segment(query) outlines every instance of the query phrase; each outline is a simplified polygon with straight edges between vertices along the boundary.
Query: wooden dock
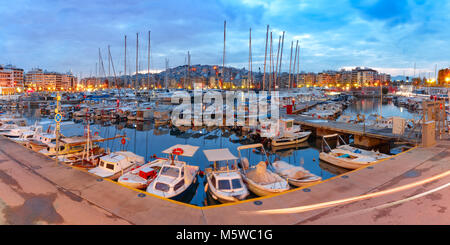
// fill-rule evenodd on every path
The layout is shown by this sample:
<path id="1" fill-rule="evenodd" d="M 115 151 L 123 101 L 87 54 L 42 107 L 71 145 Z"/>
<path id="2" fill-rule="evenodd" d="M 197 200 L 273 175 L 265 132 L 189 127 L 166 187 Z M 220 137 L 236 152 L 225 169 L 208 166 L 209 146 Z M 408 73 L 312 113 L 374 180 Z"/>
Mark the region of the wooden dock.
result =
<path id="1" fill-rule="evenodd" d="M 308 130 L 312 130 L 315 135 L 319 137 L 330 134 L 337 133 L 347 135 L 354 135 L 355 143 L 366 147 L 370 147 L 389 142 L 401 141 L 415 144 L 421 139 L 421 132 L 416 130 L 414 133 L 409 129 L 405 130 L 404 134 L 400 135 L 393 134 L 391 128 L 380 128 L 358 124 L 349 123 L 320 119 L 302 115 L 294 114 L 287 114 L 284 112 L 280 113 L 283 118 L 290 118 L 294 119 L 294 123 L 302 126 L 303 129 Z"/>

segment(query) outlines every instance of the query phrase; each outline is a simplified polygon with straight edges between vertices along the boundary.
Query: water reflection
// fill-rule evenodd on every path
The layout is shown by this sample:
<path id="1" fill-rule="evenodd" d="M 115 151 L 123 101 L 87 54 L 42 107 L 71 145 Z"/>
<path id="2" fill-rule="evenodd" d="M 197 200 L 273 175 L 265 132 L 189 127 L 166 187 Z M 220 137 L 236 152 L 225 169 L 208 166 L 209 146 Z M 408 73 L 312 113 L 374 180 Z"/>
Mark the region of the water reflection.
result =
<path id="1" fill-rule="evenodd" d="M 260 143 L 244 133 L 227 128 L 212 127 L 202 128 L 181 127 L 177 128 L 164 125 L 156 125 L 150 122 L 125 121 L 121 122 L 94 120 L 74 119 L 74 124 L 61 126 L 61 131 L 64 136 L 84 135 L 85 125 L 89 124 L 92 131 L 105 138 L 113 137 L 117 135 L 126 135 L 127 141 L 122 145 L 121 138 L 99 143 L 99 145 L 112 151 L 125 150 L 130 151 L 145 157 L 146 161 L 152 160 L 153 156 L 161 156 L 162 151 L 176 144 L 188 144 L 200 147 L 198 152 L 191 158 L 180 159 L 190 164 L 199 166 L 201 170 L 205 169 L 209 163 L 202 151 L 208 149 L 228 148 L 234 155 L 238 156 L 237 147 L 241 145 Z M 302 143 L 293 148 L 280 147 L 267 149 L 271 161 L 278 159 L 288 162 L 294 165 L 303 167 L 312 173 L 319 176 L 324 180 L 347 171 L 338 167 L 319 161 L 319 151 L 316 146 L 316 140 L 312 138 L 307 142 Z M 344 111 L 343 115 L 355 115 L 359 113 L 369 114 L 378 112 L 382 105 L 383 116 L 401 116 L 407 118 L 414 118 L 414 113 L 399 108 L 390 103 L 381 105 L 378 99 L 362 99 L 351 105 Z M 199 176 L 196 189 L 190 201 L 191 204 L 201 206 L 215 204 L 204 190 L 206 178 Z M 36 121 L 47 124 L 54 123 L 52 119 L 41 117 L 38 110 L 29 109 L 22 112 L 31 125 Z M 257 158 L 257 153 L 252 153 Z"/>
<path id="2" fill-rule="evenodd" d="M 418 118 L 416 117 L 420 116 L 415 112 L 410 111 L 402 107 L 398 107 L 394 105 L 391 101 L 387 102 L 383 99 L 383 104 L 381 104 L 379 98 L 365 98 L 356 100 L 353 104 L 349 105 L 347 109 L 343 113 L 343 115 L 351 115 L 353 116 L 357 114 L 362 114 L 367 117 L 371 114 L 380 114 L 381 110 L 383 117 L 387 117 L 386 118 L 394 116 L 402 117 L 408 119 Z"/>

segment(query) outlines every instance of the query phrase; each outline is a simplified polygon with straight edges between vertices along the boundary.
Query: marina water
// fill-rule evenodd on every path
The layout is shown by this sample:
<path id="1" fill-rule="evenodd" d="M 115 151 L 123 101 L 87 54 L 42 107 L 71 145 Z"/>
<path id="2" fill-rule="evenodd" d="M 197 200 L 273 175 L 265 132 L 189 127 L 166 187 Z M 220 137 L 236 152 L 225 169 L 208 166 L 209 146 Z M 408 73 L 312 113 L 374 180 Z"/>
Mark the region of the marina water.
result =
<path id="1" fill-rule="evenodd" d="M 202 171 L 210 165 L 202 151 L 208 149 L 228 148 L 234 155 L 238 156 L 237 147 L 245 144 L 260 143 L 247 137 L 239 131 L 232 131 L 220 128 L 209 129 L 204 128 L 194 129 L 190 128 L 184 131 L 178 129 L 174 127 L 162 126 L 156 126 L 151 122 L 119 122 L 113 124 L 109 121 L 93 120 L 89 120 L 91 133 L 95 133 L 104 138 L 113 137 L 117 135 L 126 135 L 126 142 L 122 145 L 121 138 L 99 143 L 100 146 L 113 151 L 123 150 L 130 151 L 145 157 L 146 161 L 151 161 L 153 156 L 166 157 L 162 151 L 176 144 L 188 144 L 200 147 L 197 153 L 191 158 L 179 158 L 190 164 L 199 166 Z M 319 160 L 319 141 L 311 137 L 308 141 L 299 145 L 295 148 L 283 149 L 266 149 L 272 163 L 275 159 L 280 159 L 295 165 L 303 167 L 312 173 L 319 176 L 324 180 L 347 171 Z M 379 99 L 369 98 L 356 101 L 345 110 L 343 114 L 350 115 L 363 114 L 368 115 L 379 112 L 380 106 L 383 106 L 383 117 L 398 116 L 410 119 L 416 117 L 414 113 L 402 108 L 395 106 L 391 103 L 381 105 Z M 61 124 L 61 133 L 65 136 L 83 135 L 88 121 L 86 119 L 72 120 Z M 208 198 L 204 190 L 206 178 L 199 176 L 197 189 L 190 203 L 199 206 L 219 204 Z M 54 120 L 47 117 L 41 117 L 39 111 L 35 109 L 24 109 L 22 113 L 31 125 L 38 121 L 46 130 L 49 124 L 54 124 Z M 251 157 L 260 158 L 255 152 Z M 248 196 L 252 198 L 256 196 Z"/>

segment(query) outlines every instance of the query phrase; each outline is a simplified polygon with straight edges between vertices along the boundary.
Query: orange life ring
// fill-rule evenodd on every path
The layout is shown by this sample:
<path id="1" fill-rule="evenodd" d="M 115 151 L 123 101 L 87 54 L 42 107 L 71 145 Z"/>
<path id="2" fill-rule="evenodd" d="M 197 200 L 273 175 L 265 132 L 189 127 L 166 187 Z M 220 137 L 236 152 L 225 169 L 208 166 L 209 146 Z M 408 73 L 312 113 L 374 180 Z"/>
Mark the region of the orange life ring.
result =
<path id="1" fill-rule="evenodd" d="M 122 145 L 125 145 L 126 141 L 125 137 L 124 139 L 123 137 L 121 141 Z"/>
<path id="2" fill-rule="evenodd" d="M 99 134 L 99 132 L 95 132 L 94 135 L 94 136 L 98 136 Z"/>
<path id="3" fill-rule="evenodd" d="M 175 155 L 182 155 L 184 152 L 182 148 L 176 148 L 172 150 L 172 153 Z"/>

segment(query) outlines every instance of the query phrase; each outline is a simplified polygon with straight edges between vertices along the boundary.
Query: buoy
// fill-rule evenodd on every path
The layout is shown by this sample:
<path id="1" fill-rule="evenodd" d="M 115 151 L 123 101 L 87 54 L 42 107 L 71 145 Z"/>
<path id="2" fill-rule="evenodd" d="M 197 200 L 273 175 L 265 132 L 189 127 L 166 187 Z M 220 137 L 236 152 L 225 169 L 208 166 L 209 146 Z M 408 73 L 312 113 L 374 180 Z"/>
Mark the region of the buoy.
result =
<path id="1" fill-rule="evenodd" d="M 122 145 L 125 145 L 126 141 L 125 137 L 124 139 L 123 137 L 121 141 Z"/>

